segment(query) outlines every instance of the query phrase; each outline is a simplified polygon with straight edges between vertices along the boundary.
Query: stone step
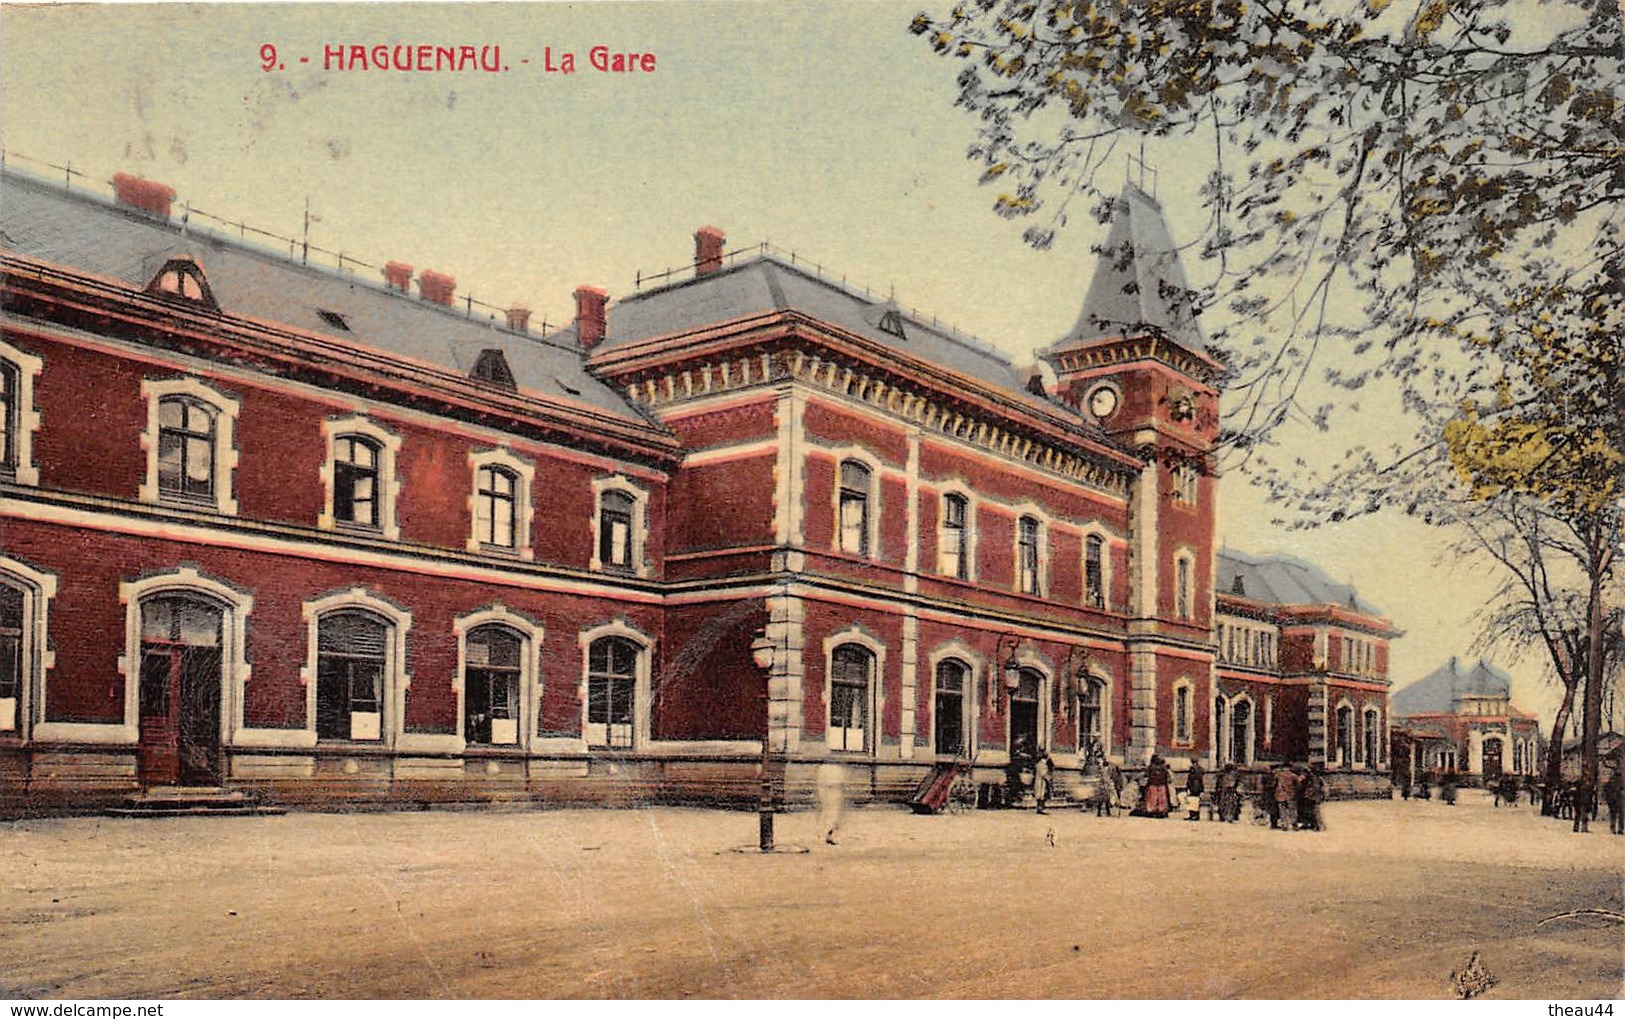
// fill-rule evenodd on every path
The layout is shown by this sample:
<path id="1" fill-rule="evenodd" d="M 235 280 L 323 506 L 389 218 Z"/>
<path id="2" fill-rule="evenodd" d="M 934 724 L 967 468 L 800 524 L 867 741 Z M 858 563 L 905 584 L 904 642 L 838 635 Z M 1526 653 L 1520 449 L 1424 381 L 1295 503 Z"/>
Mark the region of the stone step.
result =
<path id="1" fill-rule="evenodd" d="M 194 816 L 224 817 L 229 816 L 278 816 L 286 813 L 285 809 L 279 806 L 250 804 L 237 806 L 183 806 L 161 809 L 138 807 L 121 807 L 109 808 L 104 812 L 106 816 L 149 819 Z"/>

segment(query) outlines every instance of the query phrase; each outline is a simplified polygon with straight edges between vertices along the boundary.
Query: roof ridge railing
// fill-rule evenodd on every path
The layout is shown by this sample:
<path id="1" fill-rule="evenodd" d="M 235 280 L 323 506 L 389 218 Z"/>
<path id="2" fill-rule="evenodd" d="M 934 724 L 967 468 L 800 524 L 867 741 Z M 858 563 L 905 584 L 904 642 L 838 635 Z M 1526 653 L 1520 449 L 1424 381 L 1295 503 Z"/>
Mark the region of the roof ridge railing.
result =
<path id="1" fill-rule="evenodd" d="M 880 294 L 866 285 L 849 280 L 845 272 L 836 278 L 832 271 L 827 273 L 823 264 L 803 257 L 794 250 L 764 241 L 725 252 L 720 256 L 725 266 L 750 257 L 777 256 L 825 283 L 839 288 L 854 296 L 860 295 L 871 301 L 882 299 Z M 1014 360 L 989 342 L 950 323 L 942 321 L 934 314 L 928 316 L 916 306 L 903 306 L 895 298 L 895 288 L 888 288 L 884 301 L 905 311 L 914 321 L 923 324 L 929 321 L 929 326 L 952 340 L 977 351 L 997 357 L 1013 366 Z M 634 294 L 641 294 L 647 284 L 661 284 L 675 279 L 680 282 L 687 282 L 702 264 L 697 260 L 686 265 L 667 268 L 659 272 L 646 274 L 639 270 L 634 278 Z"/>
<path id="2" fill-rule="evenodd" d="M 226 237 L 235 232 L 238 240 L 248 246 L 251 236 L 274 244 L 254 244 L 255 248 L 273 257 L 282 257 L 281 247 L 287 245 L 287 260 L 304 267 L 354 276 L 359 269 L 381 271 L 381 265 L 312 243 L 308 237 L 296 238 L 280 234 L 192 206 L 190 201 L 182 201 L 179 219 L 170 221 L 185 233 L 194 231 L 193 219 L 202 219 L 218 225 L 221 229 L 202 228 L 201 233 Z M 17 161 L 63 174 L 61 186 L 65 191 L 73 190 L 77 180 L 80 190 L 99 193 L 100 197 L 113 198 L 115 194 L 113 180 L 75 169 L 70 162 L 56 164 L 9 149 L 0 149 L 0 167 L 9 168 Z M 486 313 L 490 324 L 505 329 L 508 308 L 477 299 L 471 293 L 458 296 L 456 303 L 463 305 L 463 318 L 475 319 L 475 308 Z M 528 330 L 522 335 L 545 336 L 551 327 L 544 316 L 539 331 Z M 383 284 L 362 281 L 386 293 L 402 293 Z M 51 183 L 50 177 L 29 173 L 43 183 Z M 433 301 L 422 301 L 427 305 L 448 308 Z M 323 256 L 323 260 L 312 262 L 311 255 Z"/>

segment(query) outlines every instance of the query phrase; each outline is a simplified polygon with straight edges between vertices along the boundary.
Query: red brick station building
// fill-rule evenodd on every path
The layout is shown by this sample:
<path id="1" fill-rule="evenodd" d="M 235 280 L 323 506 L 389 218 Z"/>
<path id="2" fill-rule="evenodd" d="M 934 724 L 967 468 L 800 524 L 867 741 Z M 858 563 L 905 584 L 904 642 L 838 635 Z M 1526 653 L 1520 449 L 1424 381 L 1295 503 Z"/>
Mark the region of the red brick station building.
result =
<path id="1" fill-rule="evenodd" d="M 1024 370 L 993 349 L 764 249 L 727 252 L 721 231 L 698 230 L 692 268 L 618 298 L 584 285 L 568 327 L 535 331 L 521 307 L 499 320 L 473 312 L 447 275 L 392 261 L 381 270 L 329 270 L 189 224 L 169 187 L 121 173 L 110 198 L 6 169 L 0 194 L 0 430 L 0 810 L 93 807 L 156 786 L 234 787 L 280 803 L 749 801 L 770 755 L 792 801 L 807 796 L 819 763 L 841 761 L 860 798 L 905 799 L 939 762 L 959 762 L 998 782 L 1014 747 L 1048 751 L 1064 770 L 1095 745 L 1132 771 L 1158 752 L 1176 764 L 1321 760 L 1344 792 L 1387 785 L 1387 644 L 1398 632 L 1351 591 L 1301 562 L 1217 550 L 1213 454 L 1222 371 L 1184 302 L 1184 277 L 1159 205 L 1131 185 L 1120 199 L 1076 326 Z"/>

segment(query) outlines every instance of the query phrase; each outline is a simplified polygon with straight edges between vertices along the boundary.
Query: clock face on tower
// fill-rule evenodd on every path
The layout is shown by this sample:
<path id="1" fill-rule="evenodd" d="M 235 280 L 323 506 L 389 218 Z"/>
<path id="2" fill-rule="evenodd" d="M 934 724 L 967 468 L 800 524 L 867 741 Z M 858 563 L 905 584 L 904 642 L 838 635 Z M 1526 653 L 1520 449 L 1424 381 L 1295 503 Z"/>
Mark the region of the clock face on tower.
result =
<path id="1" fill-rule="evenodd" d="M 1088 411 L 1097 421 L 1103 421 L 1111 416 L 1118 409 L 1119 401 L 1119 395 L 1115 388 L 1109 385 L 1099 385 L 1088 394 L 1086 403 Z"/>

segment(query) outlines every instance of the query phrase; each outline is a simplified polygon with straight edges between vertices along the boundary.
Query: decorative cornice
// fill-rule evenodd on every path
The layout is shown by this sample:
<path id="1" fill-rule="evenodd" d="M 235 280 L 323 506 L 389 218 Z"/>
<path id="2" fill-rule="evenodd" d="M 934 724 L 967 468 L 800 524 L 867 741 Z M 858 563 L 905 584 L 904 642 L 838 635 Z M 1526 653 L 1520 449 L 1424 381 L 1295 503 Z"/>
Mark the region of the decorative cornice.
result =
<path id="1" fill-rule="evenodd" d="M 1094 340 L 1065 346 L 1055 345 L 1040 353 L 1064 373 L 1082 372 L 1136 361 L 1153 360 L 1167 364 L 1183 374 L 1211 385 L 1216 383 L 1225 371 L 1224 365 L 1208 355 L 1190 350 L 1166 337 L 1158 329 L 1107 340 Z"/>

